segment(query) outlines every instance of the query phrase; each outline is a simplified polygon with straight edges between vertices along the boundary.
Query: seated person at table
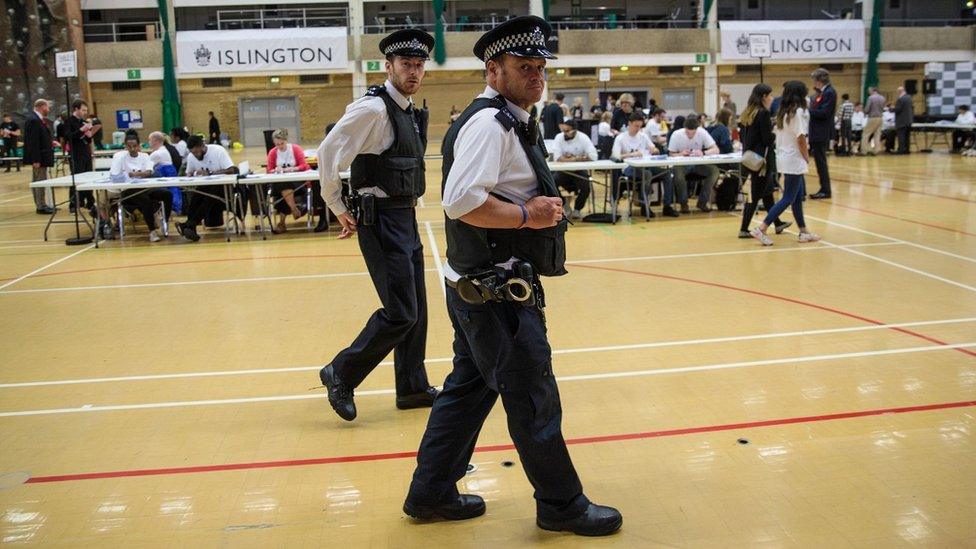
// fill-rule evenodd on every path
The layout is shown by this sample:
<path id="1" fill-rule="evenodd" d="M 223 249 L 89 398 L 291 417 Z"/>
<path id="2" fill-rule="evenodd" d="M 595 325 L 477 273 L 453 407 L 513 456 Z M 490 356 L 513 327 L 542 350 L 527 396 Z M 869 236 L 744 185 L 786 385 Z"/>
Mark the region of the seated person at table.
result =
<path id="1" fill-rule="evenodd" d="M 714 140 L 709 133 L 700 127 L 698 117 L 690 115 L 685 119 L 683 129 L 676 130 L 671 136 L 668 147 L 670 156 L 699 157 L 705 155 L 719 154 L 719 149 Z M 687 201 L 688 190 L 686 176 L 693 173 L 703 179 L 697 205 L 698 209 L 704 212 L 710 212 L 709 204 L 713 188 L 719 176 L 719 168 L 715 165 L 685 165 L 673 167 L 674 181 L 674 187 L 683 213 L 690 213 Z"/>
<path id="2" fill-rule="evenodd" d="M 974 130 L 954 130 L 952 133 L 952 151 L 957 152 L 965 148 L 967 142 L 973 139 L 974 135 Z M 972 125 L 976 124 L 976 116 L 970 109 L 968 105 L 962 105 L 958 107 L 958 114 L 955 120 L 956 124 Z"/>
<path id="3" fill-rule="evenodd" d="M 617 135 L 614 141 L 611 157 L 615 161 L 622 162 L 628 158 L 638 158 L 658 153 L 657 149 L 651 142 L 647 134 L 641 131 L 644 123 L 644 118 L 642 114 L 635 112 L 630 115 L 625 130 Z M 636 182 L 640 182 L 642 191 L 649 181 L 643 181 L 645 170 L 628 166 L 622 170 L 623 177 Z M 621 193 L 621 184 L 620 180 L 614 180 L 612 190 L 612 197 L 614 209 Z M 655 216 L 650 210 L 649 205 L 644 205 L 645 212 L 650 218 Z M 652 170 L 652 174 L 656 174 L 660 170 Z M 645 193 L 641 191 L 640 195 L 642 199 Z M 665 187 L 670 187 L 666 180 Z"/>
<path id="4" fill-rule="evenodd" d="M 665 150 L 667 143 L 667 122 L 664 120 L 665 110 L 657 107 L 653 112 L 651 117 L 647 120 L 644 131 L 648 136 L 653 144 L 660 150 Z"/>
<path id="5" fill-rule="evenodd" d="M 125 150 L 114 153 L 109 174 L 113 182 L 127 181 L 134 179 L 150 178 L 153 174 L 153 165 L 148 154 L 142 152 L 139 138 L 137 134 L 128 134 L 124 141 Z M 160 188 L 158 189 L 140 189 L 122 190 L 121 195 L 124 205 L 129 209 L 136 209 L 140 211 L 149 230 L 149 240 L 154 243 L 162 239 L 157 227 L 157 213 L 160 203 L 164 203 L 164 211 L 171 209 L 172 198 L 168 190 Z"/>
<path id="6" fill-rule="evenodd" d="M 283 182 L 272 184 L 272 196 L 276 198 L 276 208 L 280 214 L 291 213 L 296 220 L 305 214 L 300 209 L 295 199 L 295 191 L 299 188 L 305 187 L 306 192 L 312 191 L 313 208 L 320 218 L 314 232 L 321 232 L 326 229 L 328 221 L 324 201 L 321 195 L 321 187 L 317 178 L 313 178 L 312 188 L 308 190 L 307 183 Z M 267 154 L 267 173 L 290 173 L 310 170 L 303 150 L 299 145 L 289 143 L 287 129 L 281 128 L 273 133 L 274 146 Z M 287 229 L 286 224 L 286 217 L 282 217 L 276 228 L 276 232 L 283 232 Z"/>
<path id="7" fill-rule="evenodd" d="M 590 138 L 578 131 L 578 126 L 576 120 L 570 119 L 564 121 L 559 124 L 560 133 L 555 138 L 553 148 L 553 157 L 556 162 L 576 162 L 597 161 L 598 153 Z M 577 193 L 574 205 L 570 215 L 571 219 L 578 219 L 582 217 L 581 210 L 585 206 L 590 193 L 589 171 L 582 170 L 570 172 L 553 172 L 554 181 L 558 187 Z"/>
<path id="8" fill-rule="evenodd" d="M 185 165 L 186 159 L 189 153 L 186 141 L 189 137 L 189 133 L 184 128 L 179 127 L 175 128 L 172 128 L 170 134 L 170 138 L 172 145 L 178 152 L 184 167 Z"/>
<path id="9" fill-rule="evenodd" d="M 166 135 L 158 131 L 150 134 L 148 139 L 151 151 L 149 155 L 150 159 L 153 163 L 153 177 L 174 177 L 178 176 L 183 160 L 177 148 L 171 144 L 166 142 Z M 176 186 L 165 189 L 169 193 L 171 198 L 165 213 L 167 222 L 172 211 L 182 212 L 183 208 L 182 191 Z"/>
<path id="10" fill-rule="evenodd" d="M 867 123 L 867 117 L 863 109 L 863 105 L 859 102 L 855 102 L 854 109 L 851 120 L 851 128 L 853 137 L 852 146 L 857 144 L 860 148 L 860 143 L 863 136 L 863 131 Z M 859 154 L 864 151 L 858 150 Z"/>
<path id="11" fill-rule="evenodd" d="M 186 165 L 186 175 L 193 177 L 202 177 L 221 174 L 237 174 L 238 170 L 227 152 L 222 146 L 215 144 L 205 144 L 202 137 L 198 135 L 191 135 L 186 142 L 189 152 Z M 192 241 L 200 241 L 196 228 L 212 208 L 224 208 L 224 202 L 219 198 L 224 192 L 221 185 L 194 186 L 195 193 L 187 210 L 187 222 L 177 224 L 177 228 L 183 238 Z"/>

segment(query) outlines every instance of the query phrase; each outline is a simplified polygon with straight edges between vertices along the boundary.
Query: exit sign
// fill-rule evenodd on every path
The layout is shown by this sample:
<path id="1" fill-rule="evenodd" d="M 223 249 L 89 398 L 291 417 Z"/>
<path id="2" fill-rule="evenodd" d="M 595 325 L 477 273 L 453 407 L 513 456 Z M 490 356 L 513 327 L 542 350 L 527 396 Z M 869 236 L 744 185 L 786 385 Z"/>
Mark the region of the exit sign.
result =
<path id="1" fill-rule="evenodd" d="M 127 80 L 141 80 L 141 69 L 127 69 Z"/>
<path id="2" fill-rule="evenodd" d="M 384 66 L 383 61 L 379 60 L 367 60 L 363 62 L 365 66 L 365 72 L 379 72 L 384 70 Z"/>
<path id="3" fill-rule="evenodd" d="M 709 54 L 707 53 L 700 53 L 695 55 L 695 62 L 699 64 L 707 64 L 709 61 Z"/>

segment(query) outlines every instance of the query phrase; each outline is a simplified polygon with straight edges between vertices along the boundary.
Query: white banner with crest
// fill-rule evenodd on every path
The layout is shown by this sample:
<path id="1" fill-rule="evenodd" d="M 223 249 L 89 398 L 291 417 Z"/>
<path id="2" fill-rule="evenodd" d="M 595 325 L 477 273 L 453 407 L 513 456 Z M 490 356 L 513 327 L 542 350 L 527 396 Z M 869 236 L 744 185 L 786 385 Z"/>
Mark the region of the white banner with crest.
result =
<path id="1" fill-rule="evenodd" d="M 197 73 L 276 72 L 299 70 L 343 69 L 348 68 L 347 35 L 346 26 L 325 28 L 257 29 L 250 30 L 186 31 L 176 33 L 178 73 L 182 74 Z"/>
<path id="2" fill-rule="evenodd" d="M 756 35 L 758 40 L 769 40 L 769 60 L 838 59 L 863 59 L 865 52 L 865 27 L 861 20 L 806 20 L 802 21 L 720 21 L 721 47 L 722 61 L 751 59 L 750 50 L 750 35 Z"/>

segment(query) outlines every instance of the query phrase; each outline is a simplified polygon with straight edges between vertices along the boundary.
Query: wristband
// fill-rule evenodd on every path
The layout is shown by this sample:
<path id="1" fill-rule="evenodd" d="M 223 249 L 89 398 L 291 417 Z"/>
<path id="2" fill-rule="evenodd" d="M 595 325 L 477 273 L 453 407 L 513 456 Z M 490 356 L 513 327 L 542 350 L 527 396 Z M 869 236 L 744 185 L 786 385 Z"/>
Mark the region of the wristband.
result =
<path id="1" fill-rule="evenodd" d="M 522 215 L 522 220 L 520 224 L 515 228 L 520 229 L 526 225 L 528 218 L 528 212 L 525 206 L 520 204 L 519 207 L 521 211 Z"/>

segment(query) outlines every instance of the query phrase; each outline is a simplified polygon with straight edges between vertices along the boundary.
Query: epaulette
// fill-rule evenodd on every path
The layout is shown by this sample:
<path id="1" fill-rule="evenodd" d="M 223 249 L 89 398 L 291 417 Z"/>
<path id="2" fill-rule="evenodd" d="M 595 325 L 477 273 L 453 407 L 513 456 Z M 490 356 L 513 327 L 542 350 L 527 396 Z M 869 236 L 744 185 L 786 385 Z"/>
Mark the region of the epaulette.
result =
<path id="1" fill-rule="evenodd" d="M 375 97 L 387 93 L 385 86 L 381 85 L 372 85 L 374 86 L 369 86 L 364 96 L 373 96 Z"/>
<path id="2" fill-rule="evenodd" d="M 517 125 L 518 121 L 514 114 L 509 110 L 505 101 L 501 96 L 496 96 L 493 100 L 493 104 L 491 106 L 499 109 L 498 113 L 495 115 L 495 119 L 504 127 L 506 131 L 510 131 Z M 499 99 L 496 102 L 494 99 Z"/>

